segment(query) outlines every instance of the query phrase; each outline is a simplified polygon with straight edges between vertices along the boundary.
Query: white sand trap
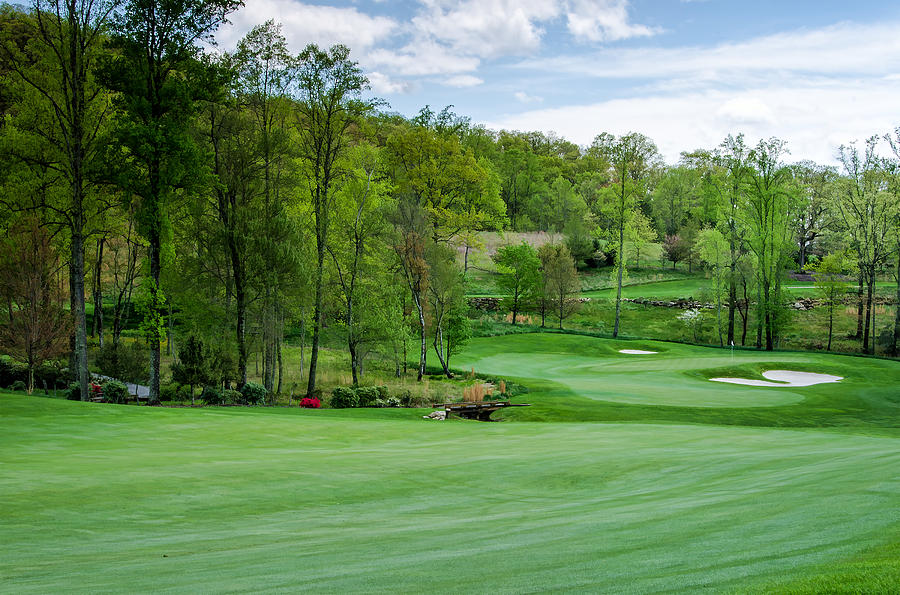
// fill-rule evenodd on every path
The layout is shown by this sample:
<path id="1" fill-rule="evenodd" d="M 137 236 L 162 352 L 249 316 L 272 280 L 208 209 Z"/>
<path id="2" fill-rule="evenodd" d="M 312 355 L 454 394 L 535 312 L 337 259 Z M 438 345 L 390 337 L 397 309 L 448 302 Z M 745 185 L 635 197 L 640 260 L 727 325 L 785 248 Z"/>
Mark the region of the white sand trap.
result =
<path id="1" fill-rule="evenodd" d="M 624 349 L 619 351 L 620 353 L 634 355 L 646 355 L 659 353 L 654 351 L 639 350 L 633 349 Z"/>
<path id="2" fill-rule="evenodd" d="M 825 383 L 834 383 L 843 379 L 843 377 L 825 374 L 779 370 L 763 371 L 762 376 L 774 382 L 737 378 L 710 378 L 711 381 L 753 386 L 772 387 L 802 387 L 815 385 Z"/>

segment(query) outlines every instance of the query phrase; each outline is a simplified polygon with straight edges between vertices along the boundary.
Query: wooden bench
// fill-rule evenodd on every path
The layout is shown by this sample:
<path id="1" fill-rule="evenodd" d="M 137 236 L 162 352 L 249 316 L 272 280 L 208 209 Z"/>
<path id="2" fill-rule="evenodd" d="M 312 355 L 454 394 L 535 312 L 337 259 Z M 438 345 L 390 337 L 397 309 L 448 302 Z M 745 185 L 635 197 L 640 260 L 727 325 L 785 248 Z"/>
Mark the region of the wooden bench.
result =
<path id="1" fill-rule="evenodd" d="M 481 421 L 491 421 L 490 415 L 497 410 L 508 407 L 519 407 L 530 406 L 530 404 L 513 404 L 508 401 L 484 401 L 480 402 L 464 402 L 437 404 L 432 407 L 437 408 L 443 408 L 448 417 L 453 414 L 466 419 L 473 419 Z"/>

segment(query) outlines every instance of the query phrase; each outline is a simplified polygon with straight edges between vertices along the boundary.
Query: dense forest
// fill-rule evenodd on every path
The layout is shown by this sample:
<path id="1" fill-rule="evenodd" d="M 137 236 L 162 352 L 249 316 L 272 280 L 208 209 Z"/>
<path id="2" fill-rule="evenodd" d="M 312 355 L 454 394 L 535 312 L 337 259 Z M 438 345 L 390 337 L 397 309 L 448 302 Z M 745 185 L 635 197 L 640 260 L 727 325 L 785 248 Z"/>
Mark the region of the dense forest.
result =
<path id="1" fill-rule="evenodd" d="M 492 254 L 511 326 L 527 311 L 560 326 L 579 303 L 579 270 L 607 268 L 616 290 L 613 336 L 619 335 L 623 285 L 643 249 L 658 244 L 665 263 L 704 267 L 712 283 L 718 344 L 777 349 L 788 309 L 783 284 L 788 270 L 812 273 L 827 308 L 846 301 L 845 284 L 852 283 L 860 352 L 875 352 L 876 281 L 897 274 L 900 256 L 900 130 L 841 147 L 838 167 L 790 161 L 789 147 L 776 137 L 753 143 L 737 133 L 710 147 L 683 153 L 677 164 L 665 164 L 651 138 L 638 133 L 616 136 L 599 131 L 591 146 L 579 146 L 549 133 L 489 130 L 448 108 L 424 108 L 413 118 L 404 117 L 370 94 L 366 77 L 345 46 L 308 47 L 291 55 L 277 22 L 255 26 L 230 53 L 214 49 L 213 35 L 239 0 L 36 0 L 28 9 L 5 4 L 0 12 L 0 187 L 2 351 L 28 365 L 30 390 L 36 366 L 64 356 L 81 398 L 89 397 L 89 359 L 148 368 L 151 403 L 159 400 L 166 356 L 183 384 L 248 385 L 248 370 L 255 365 L 267 393 L 283 392 L 285 337 L 298 338 L 308 397 L 317 395 L 324 330 L 338 331 L 356 385 L 374 353 L 393 363 L 398 376 L 412 360 L 421 381 L 431 356 L 450 377 L 452 356 L 472 333 L 466 287 L 470 253 L 480 249 L 484 231 L 551 232 L 558 240 L 541 245 L 509 242 Z M 899 309 L 886 350 L 896 355 L 900 326 Z M 138 340 L 122 335 L 127 328 L 139 328 Z M 193 363 L 208 360 L 202 375 Z"/>

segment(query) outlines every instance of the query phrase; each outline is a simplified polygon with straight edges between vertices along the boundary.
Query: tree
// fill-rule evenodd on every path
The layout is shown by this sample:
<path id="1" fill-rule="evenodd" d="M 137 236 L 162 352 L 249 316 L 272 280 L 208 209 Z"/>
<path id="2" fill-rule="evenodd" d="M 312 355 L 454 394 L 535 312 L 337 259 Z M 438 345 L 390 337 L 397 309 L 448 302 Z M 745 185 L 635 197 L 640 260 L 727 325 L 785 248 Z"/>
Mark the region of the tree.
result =
<path id="1" fill-rule="evenodd" d="M 172 371 L 173 381 L 179 384 L 186 384 L 190 387 L 191 405 L 194 405 L 194 386 L 208 383 L 211 375 L 208 363 L 208 357 L 203 342 L 194 335 L 190 335 L 183 346 L 179 354 L 179 360 L 172 365 Z"/>
<path id="2" fill-rule="evenodd" d="M 846 293 L 846 279 L 843 273 L 846 269 L 845 255 L 839 252 L 835 252 L 824 257 L 819 263 L 815 270 L 815 287 L 822 298 L 823 304 L 827 310 L 829 319 L 827 350 L 831 350 L 833 331 L 834 310 L 840 302 L 840 298 Z"/>
<path id="3" fill-rule="evenodd" d="M 98 207 L 91 202 L 90 190 L 99 177 L 105 144 L 103 133 L 109 114 L 108 99 L 94 81 L 93 72 L 101 51 L 102 35 L 119 0 L 33 0 L 31 14 L 20 22 L 27 24 L 27 36 L 31 41 L 23 48 L 7 37 L 0 45 L 0 50 L 21 82 L 33 92 L 22 104 L 43 114 L 25 126 L 27 135 L 34 141 L 34 151 L 22 151 L 19 157 L 39 162 L 60 175 L 68 187 L 63 200 L 55 201 L 52 193 L 38 195 L 43 209 L 50 210 L 69 234 L 69 283 L 70 305 L 74 323 L 72 358 L 73 370 L 83 399 L 88 399 L 88 381 L 85 300 L 85 267 L 84 258 L 88 219 Z"/>
<path id="4" fill-rule="evenodd" d="M 425 125 L 431 120 L 421 114 L 411 125 L 400 126 L 386 141 L 386 158 L 394 173 L 394 183 L 398 195 L 412 201 L 425 210 L 431 223 L 433 240 L 446 241 L 467 230 L 494 229 L 501 223 L 505 214 L 505 206 L 500 197 L 500 183 L 493 171 L 492 165 L 486 159 L 476 159 L 472 151 L 462 146 L 456 136 L 442 131 L 440 127 Z"/>
<path id="5" fill-rule="evenodd" d="M 750 154 L 741 134 L 736 137 L 729 135 L 720 145 L 711 162 L 706 176 L 704 176 L 705 184 L 712 193 L 718 195 L 722 204 L 720 211 L 722 219 L 719 224 L 729 244 L 728 307 L 728 327 L 726 341 L 730 344 L 734 344 L 735 324 L 735 313 L 741 314 L 743 323 L 742 346 L 745 340 L 747 320 L 746 312 L 738 312 L 739 304 L 737 295 L 739 281 L 746 292 L 747 285 L 741 273 L 748 263 L 741 260 L 745 250 L 744 235 L 740 215 L 745 203 L 746 182 L 749 170 L 748 159 Z M 747 303 L 745 299 L 744 304 L 746 309 Z"/>
<path id="6" fill-rule="evenodd" d="M 834 169 L 830 167 L 824 167 L 808 161 L 804 161 L 792 167 L 794 182 L 798 190 L 798 199 L 795 204 L 792 215 L 799 249 L 798 264 L 801 271 L 806 267 L 810 251 L 816 241 L 830 225 L 830 215 L 828 207 L 828 200 L 831 189 L 837 177 Z"/>
<path id="7" fill-rule="evenodd" d="M 472 337 L 472 332 L 471 323 L 464 309 L 464 303 L 461 302 L 458 306 L 449 312 L 445 326 L 444 334 L 446 341 L 445 354 L 447 367 L 449 368 L 451 364 L 451 357 L 462 350 L 462 349 Z"/>
<path id="8" fill-rule="evenodd" d="M 427 245 L 425 253 L 429 271 L 428 299 L 431 307 L 433 332 L 433 347 L 445 374 L 448 378 L 452 378 L 444 351 L 445 347 L 444 332 L 445 322 L 450 313 L 459 310 L 464 298 L 464 285 L 462 272 L 456 261 L 456 253 L 454 249 L 445 243 L 433 242 Z"/>
<path id="9" fill-rule="evenodd" d="M 296 87 L 301 97 L 297 108 L 297 127 L 300 157 L 307 171 L 308 191 L 313 213 L 316 252 L 315 289 L 313 321 L 313 334 L 307 390 L 307 396 L 313 396 L 316 388 L 318 357 L 323 311 L 324 285 L 324 264 L 336 181 L 340 179 L 339 161 L 345 154 L 348 144 L 348 129 L 362 116 L 372 110 L 373 104 L 359 99 L 362 92 L 368 88 L 368 81 L 357 64 L 349 59 L 350 50 L 346 46 L 338 45 L 324 51 L 314 44 L 310 44 L 300 53 Z"/>
<path id="10" fill-rule="evenodd" d="M 510 219 L 510 225 L 513 230 L 526 229 L 531 222 L 528 218 L 528 207 L 533 203 L 535 198 L 546 194 L 547 189 L 539 157 L 524 147 L 524 143 L 518 143 L 502 151 L 497 160 L 497 167 L 501 182 L 500 195 L 506 206 L 506 212 Z"/>
<path id="11" fill-rule="evenodd" d="M 675 270 L 677 263 L 686 259 L 689 248 L 679 235 L 675 234 L 673 235 L 666 235 L 663 240 L 662 250 L 662 254 L 665 259 L 673 263 L 673 270 Z"/>
<path id="12" fill-rule="evenodd" d="M 613 182 L 607 190 L 605 212 L 611 223 L 610 233 L 616 246 L 616 267 L 617 287 L 615 319 L 613 337 L 617 337 L 619 331 L 623 281 L 625 269 L 625 261 L 624 246 L 627 227 L 639 203 L 647 195 L 649 175 L 659 158 L 657 149 L 653 142 L 645 136 L 637 133 L 630 133 L 616 140 L 607 135 L 599 135 L 593 143 L 610 164 L 613 174 Z"/>
<path id="13" fill-rule="evenodd" d="M 573 184 L 559 175 L 552 183 L 547 194 L 547 199 L 542 205 L 540 222 L 541 230 L 562 232 L 571 227 L 572 223 L 583 221 L 589 211 L 584 200 L 578 193 Z"/>
<path id="14" fill-rule="evenodd" d="M 784 141 L 773 138 L 766 141 L 762 141 L 750 152 L 749 161 L 752 166 L 748 173 L 748 190 L 746 196 L 746 206 L 744 214 L 749 232 L 749 247 L 756 257 L 758 282 L 757 347 L 761 346 L 762 335 L 765 334 L 765 350 L 773 350 L 777 340 L 783 313 L 781 309 L 781 276 L 789 259 L 793 237 L 789 216 L 792 198 L 785 185 L 789 170 L 780 162 L 785 150 Z"/>
<path id="15" fill-rule="evenodd" d="M 887 242 L 897 211 L 897 205 L 894 197 L 883 189 L 883 164 L 876 154 L 877 137 L 868 138 L 862 157 L 854 144 L 840 147 L 840 158 L 845 174 L 840 183 L 834 206 L 842 220 L 850 239 L 851 248 L 856 252 L 861 280 L 866 286 L 863 340 L 863 352 L 869 353 L 870 330 L 874 335 L 873 310 L 873 301 L 877 270 L 884 262 L 889 252 Z M 871 350 L 874 354 L 874 339 Z"/>
<path id="16" fill-rule="evenodd" d="M 897 263 L 895 270 L 897 284 L 896 293 L 898 305 L 895 309 L 895 318 L 890 353 L 896 356 L 900 347 L 900 308 L 900 208 L 895 209 L 893 215 L 891 235 L 892 235 Z M 900 126 L 892 134 L 884 135 L 893 153 L 893 159 L 886 159 L 884 165 L 888 174 L 888 187 L 894 198 L 895 204 L 900 200 Z"/>
<path id="17" fill-rule="evenodd" d="M 119 345 L 122 332 L 127 324 L 132 310 L 132 297 L 140 270 L 139 255 L 147 247 L 139 242 L 135 228 L 134 213 L 129 211 L 124 222 L 112 229 L 105 244 L 108 251 L 107 268 L 113 300 L 113 345 Z"/>
<path id="18" fill-rule="evenodd" d="M 485 246 L 484 242 L 477 231 L 470 229 L 460 233 L 455 242 L 456 245 L 462 247 L 464 251 L 463 270 L 464 275 L 467 275 L 469 267 L 469 255 L 472 250 L 483 250 Z"/>
<path id="19" fill-rule="evenodd" d="M 333 261 L 340 289 L 344 322 L 347 332 L 347 342 L 351 363 L 351 371 L 354 385 L 358 384 L 359 372 L 361 366 L 360 347 L 367 339 L 362 319 L 369 311 L 378 308 L 367 308 L 365 297 L 373 298 L 380 280 L 375 280 L 383 255 L 379 253 L 377 243 L 385 237 L 387 233 L 384 216 L 389 189 L 384 179 L 379 151 L 369 144 L 361 144 L 352 148 L 348 160 L 349 176 L 340 190 L 335 210 L 335 221 L 343 236 L 330 243 L 327 249 Z M 367 296 L 364 292 L 366 288 L 371 289 Z"/>
<path id="20" fill-rule="evenodd" d="M 640 212 L 636 212 L 629 223 L 626 229 L 626 240 L 634 255 L 633 259 L 637 266 L 640 267 L 641 261 L 641 253 L 658 239 L 657 233 L 653 228 L 649 219 Z"/>
<path id="21" fill-rule="evenodd" d="M 425 211 L 414 198 L 404 197 L 399 202 L 391 218 L 395 229 L 393 248 L 398 260 L 418 318 L 419 342 L 420 349 L 416 380 L 421 381 L 424 376 L 427 356 L 426 327 L 425 311 L 427 303 L 427 294 L 429 282 L 429 265 L 426 259 L 426 246 L 433 233 Z"/>
<path id="22" fill-rule="evenodd" d="M 688 221 L 695 198 L 700 180 L 695 169 L 681 166 L 670 168 L 663 176 L 654 189 L 650 203 L 651 211 L 659 229 L 666 235 L 674 235 Z"/>
<path id="23" fill-rule="evenodd" d="M 576 297 L 581 288 L 579 279 L 574 264 L 574 260 L 565 244 L 545 244 L 539 251 L 545 288 L 550 306 L 558 318 L 559 328 L 563 328 L 563 321 L 576 311 L 578 304 Z"/>
<path id="24" fill-rule="evenodd" d="M 71 326 L 71 318 L 63 308 L 64 294 L 58 282 L 59 258 L 51 243 L 50 237 L 34 218 L 28 218 L 13 226 L 8 240 L 0 245 L 0 297 L 6 310 L 4 320 L 0 326 L 0 346 L 14 356 L 24 361 L 27 367 L 27 391 L 30 395 L 34 386 L 34 369 L 45 361 L 65 354 Z"/>
<path id="25" fill-rule="evenodd" d="M 233 61 L 237 76 L 235 92 L 241 114 L 248 116 L 248 130 L 237 138 L 251 150 L 254 166 L 251 202 L 246 198 L 232 207 L 248 222 L 243 225 L 252 229 L 254 242 L 248 248 L 255 253 L 256 278 L 251 280 L 246 266 L 239 261 L 249 243 L 239 234 L 240 228 L 226 235 L 232 257 L 237 315 L 239 369 L 243 384 L 246 380 L 246 352 L 241 358 L 241 350 L 246 351 L 246 321 L 241 314 L 248 307 L 250 286 L 255 283 L 262 285 L 262 303 L 260 309 L 263 343 L 263 384 L 270 393 L 275 390 L 274 381 L 276 361 L 281 372 L 281 337 L 283 333 L 286 283 L 294 271 L 295 251 L 283 249 L 296 238 L 281 195 L 290 177 L 292 152 L 289 125 L 292 103 L 289 96 L 297 75 L 298 60 L 290 55 L 280 26 L 271 20 L 253 28 L 239 43 Z"/>
<path id="26" fill-rule="evenodd" d="M 517 323 L 518 313 L 522 310 L 523 301 L 528 300 L 536 295 L 541 279 L 541 262 L 534 247 L 522 241 L 519 245 L 509 245 L 500 248 L 492 258 L 497 265 L 499 275 L 498 286 L 506 297 L 505 299 L 512 312 L 512 325 Z"/>
<path id="27" fill-rule="evenodd" d="M 700 259 L 707 264 L 713 277 L 716 306 L 716 314 L 717 328 L 720 347 L 724 346 L 721 315 L 722 299 L 727 279 L 728 261 L 728 244 L 721 232 L 714 228 L 708 228 L 701 231 L 698 238 L 698 250 Z"/>
<path id="28" fill-rule="evenodd" d="M 155 329 L 150 339 L 150 403 L 159 402 L 161 325 L 156 322 L 165 316 L 166 300 L 160 284 L 164 243 L 170 234 L 168 215 L 169 204 L 182 189 L 190 187 L 202 179 L 204 170 L 200 154 L 189 135 L 190 120 L 195 112 L 197 100 L 208 95 L 209 73 L 197 59 L 200 42 L 213 42 L 213 33 L 226 19 L 227 14 L 243 4 L 240 0 L 128 0 L 115 20 L 111 42 L 115 52 L 104 64 L 100 74 L 106 85 L 115 92 L 119 112 L 117 128 L 125 159 L 119 182 L 124 189 L 136 197 L 139 229 L 149 243 L 148 315 L 154 319 L 148 328 Z"/>

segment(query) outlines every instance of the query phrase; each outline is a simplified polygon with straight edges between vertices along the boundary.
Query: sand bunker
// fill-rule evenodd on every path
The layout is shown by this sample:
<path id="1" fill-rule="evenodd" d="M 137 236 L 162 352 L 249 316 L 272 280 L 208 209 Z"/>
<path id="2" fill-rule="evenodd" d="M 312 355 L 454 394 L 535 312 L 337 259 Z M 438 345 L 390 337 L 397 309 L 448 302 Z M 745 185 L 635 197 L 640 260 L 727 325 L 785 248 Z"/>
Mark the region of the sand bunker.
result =
<path id="1" fill-rule="evenodd" d="M 810 386 L 825 383 L 834 383 L 844 379 L 842 377 L 825 374 L 779 370 L 763 371 L 762 376 L 774 382 L 737 378 L 710 378 L 711 381 L 753 386 L 772 387 L 799 387 Z"/>
<path id="2" fill-rule="evenodd" d="M 625 354 L 638 355 L 655 354 L 658 352 L 652 351 L 641 350 L 631 349 L 623 349 L 618 352 Z"/>

